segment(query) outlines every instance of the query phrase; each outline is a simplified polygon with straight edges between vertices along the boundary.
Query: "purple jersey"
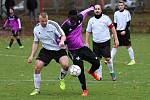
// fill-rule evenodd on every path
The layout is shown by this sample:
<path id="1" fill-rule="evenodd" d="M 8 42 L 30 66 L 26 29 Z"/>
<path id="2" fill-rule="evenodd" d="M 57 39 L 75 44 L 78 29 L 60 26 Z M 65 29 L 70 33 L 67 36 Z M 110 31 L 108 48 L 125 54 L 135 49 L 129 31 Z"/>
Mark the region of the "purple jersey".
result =
<path id="1" fill-rule="evenodd" d="M 91 7 L 81 12 L 80 13 L 77 17 L 78 21 L 77 19 L 77 24 L 75 26 L 71 26 L 71 24 L 68 18 L 62 25 L 62 28 L 64 31 L 65 32 L 67 45 L 69 50 L 74 50 L 79 49 L 84 46 L 84 43 L 82 33 L 82 22 L 85 18 L 87 15 L 87 13 L 95 9 L 93 8 L 95 7 Z"/>
<path id="2" fill-rule="evenodd" d="M 17 31 L 20 29 L 21 29 L 21 24 L 20 20 L 17 16 L 13 15 L 15 16 L 8 16 L 7 21 L 6 19 L 5 23 L 3 27 L 10 27 L 12 29 L 10 30 Z"/>

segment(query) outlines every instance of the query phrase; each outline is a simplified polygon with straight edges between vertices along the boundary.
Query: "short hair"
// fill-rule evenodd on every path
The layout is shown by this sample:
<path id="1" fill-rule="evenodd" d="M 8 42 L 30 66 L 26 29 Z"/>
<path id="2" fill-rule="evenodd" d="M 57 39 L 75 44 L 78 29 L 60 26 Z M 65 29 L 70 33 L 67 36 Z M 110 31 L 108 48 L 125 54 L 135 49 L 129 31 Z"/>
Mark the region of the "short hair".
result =
<path id="1" fill-rule="evenodd" d="M 123 0 L 119 0 L 118 3 L 122 3 L 125 4 Z"/>
<path id="2" fill-rule="evenodd" d="M 76 9 L 72 9 L 74 10 L 70 10 L 68 14 L 68 16 L 78 15 L 76 14 L 78 13 Z"/>
<path id="3" fill-rule="evenodd" d="M 41 14 L 40 12 L 39 18 L 47 18 L 48 20 L 48 14 L 46 12 L 42 12 Z"/>

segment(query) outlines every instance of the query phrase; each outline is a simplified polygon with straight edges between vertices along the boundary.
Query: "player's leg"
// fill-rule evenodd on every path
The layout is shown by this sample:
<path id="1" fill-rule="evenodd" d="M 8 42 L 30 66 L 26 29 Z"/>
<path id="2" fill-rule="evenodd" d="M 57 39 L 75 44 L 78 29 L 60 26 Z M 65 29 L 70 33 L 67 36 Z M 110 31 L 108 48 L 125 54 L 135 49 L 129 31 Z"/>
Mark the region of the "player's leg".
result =
<path id="1" fill-rule="evenodd" d="M 24 48 L 24 47 L 21 42 L 18 31 L 16 31 L 15 36 L 16 40 L 19 45 L 19 48 L 22 48 L 20 49 Z"/>
<path id="2" fill-rule="evenodd" d="M 40 73 L 44 65 L 44 62 L 40 60 L 37 60 L 35 66 L 34 73 L 33 78 L 34 76 L 34 84 L 35 90 L 34 88 L 33 92 L 30 93 L 30 95 L 36 95 L 40 93 L 40 89 L 41 77 L 41 73 Z"/>
<path id="3" fill-rule="evenodd" d="M 135 63 L 134 52 L 132 47 L 131 46 L 130 32 L 128 31 L 127 31 L 125 36 L 124 45 L 124 47 L 125 45 L 128 50 L 129 55 L 131 60 L 128 64 L 129 65 L 134 65 Z"/>
<path id="4" fill-rule="evenodd" d="M 69 66 L 69 61 L 66 51 L 63 49 L 58 51 L 54 54 L 54 58 L 56 61 L 57 62 L 62 66 L 59 78 L 60 82 L 60 87 L 63 91 L 65 88 L 65 83 L 64 79 L 67 74 L 67 73 Z"/>
<path id="5" fill-rule="evenodd" d="M 14 37 L 12 36 L 10 36 L 10 42 L 8 46 L 7 45 L 6 49 L 10 49 L 14 41 Z"/>
<path id="6" fill-rule="evenodd" d="M 131 61 L 127 64 L 130 65 L 134 65 L 136 62 L 135 61 L 133 48 L 131 46 L 127 46 L 128 51 Z"/>
<path id="7" fill-rule="evenodd" d="M 102 53 L 101 49 L 101 45 L 98 43 L 93 42 L 93 51 L 96 56 L 101 60 L 102 58 L 101 51 Z M 99 75 L 100 75 L 100 76 L 102 80 L 102 64 L 100 60 L 100 65 L 98 69 L 96 70 Z"/>
<path id="8" fill-rule="evenodd" d="M 112 62 L 117 52 L 117 48 L 113 47 L 111 51 L 111 56 Z"/>
<path id="9" fill-rule="evenodd" d="M 41 77 L 41 71 L 43 67 L 43 66 L 47 66 L 50 62 L 52 60 L 52 56 L 49 50 L 47 50 L 43 48 L 40 50 L 40 51 L 35 64 L 34 75 L 33 74 L 34 80 L 34 87 L 35 87 L 34 91 L 29 94 L 32 95 L 36 95 L 40 93 L 40 89 Z"/>
<path id="10" fill-rule="evenodd" d="M 102 44 L 103 46 L 102 51 L 102 55 L 105 59 L 107 66 L 111 75 L 113 81 L 117 80 L 116 79 L 116 76 L 114 72 L 113 63 L 113 61 L 111 59 L 110 46 L 110 40 L 107 41 Z"/>
<path id="11" fill-rule="evenodd" d="M 95 57 L 97 56 L 91 51 L 92 50 L 87 47 L 83 47 L 82 52 L 82 59 L 86 61 L 87 61 L 92 64 L 92 65 L 89 71 L 87 72 L 93 76 L 93 78 L 94 78 L 99 81 L 100 79 L 101 81 L 101 78 L 95 71 L 99 68 L 100 64 L 100 62 L 98 58 L 99 57 Z"/>

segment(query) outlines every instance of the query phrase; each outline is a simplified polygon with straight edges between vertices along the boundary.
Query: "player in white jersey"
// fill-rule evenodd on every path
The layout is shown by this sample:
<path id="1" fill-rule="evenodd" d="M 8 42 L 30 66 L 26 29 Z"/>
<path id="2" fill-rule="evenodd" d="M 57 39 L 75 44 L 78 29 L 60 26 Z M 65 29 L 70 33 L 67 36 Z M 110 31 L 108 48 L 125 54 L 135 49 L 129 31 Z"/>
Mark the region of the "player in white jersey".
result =
<path id="1" fill-rule="evenodd" d="M 129 50 L 128 51 L 131 61 L 126 65 L 134 65 L 135 63 L 134 53 L 133 49 L 131 45 L 130 32 L 130 26 L 131 16 L 129 11 L 125 9 L 125 5 L 123 1 L 120 1 L 118 4 L 118 6 L 119 10 L 114 13 L 114 24 L 116 28 L 117 32 L 118 39 L 119 41 L 119 46 L 127 46 L 125 47 Z M 119 47 L 115 47 L 113 48 L 112 49 L 111 53 L 112 61 L 115 55 L 116 55 L 117 49 Z"/>
<path id="2" fill-rule="evenodd" d="M 86 31 L 86 45 L 89 46 L 89 39 L 91 32 L 93 36 L 93 51 L 97 56 L 98 57 L 101 59 L 103 56 L 107 62 L 107 65 L 109 70 L 112 77 L 113 82 L 114 81 L 116 80 L 116 76 L 113 68 L 113 64 L 111 60 L 110 51 L 110 34 L 109 29 L 111 29 L 113 33 L 114 37 L 114 44 L 116 48 L 119 44 L 116 31 L 114 26 L 110 18 L 106 15 L 102 13 L 102 10 L 100 5 L 96 5 L 95 4 L 94 13 L 95 16 L 89 19 Z M 100 69 L 99 67 L 98 72 L 101 76 L 102 78 L 102 68 L 100 65 Z"/>
<path id="3" fill-rule="evenodd" d="M 32 63 L 32 61 L 38 49 L 38 45 L 40 41 L 41 42 L 43 47 L 40 51 L 38 56 L 36 60 L 34 72 L 34 82 L 35 90 L 29 95 L 36 95 L 40 93 L 40 88 L 41 74 L 40 74 L 43 67 L 44 66 L 48 65 L 52 59 L 53 59 L 63 67 L 63 69 L 60 74 L 60 87 L 61 89 L 65 89 L 65 84 L 63 84 L 63 82 L 64 78 L 67 73 L 68 68 L 69 64 L 69 62 L 66 51 L 67 50 L 63 49 L 65 45 L 64 44 L 65 39 L 66 41 L 66 37 L 63 31 L 59 25 L 55 22 L 51 20 L 48 20 L 48 15 L 45 13 L 41 13 L 39 17 L 39 23 L 35 26 L 34 31 L 34 41 L 32 45 L 32 51 L 30 57 L 28 59 L 28 63 Z M 59 39 L 60 39 L 60 41 L 56 41 Z M 55 67 L 54 65 L 53 67 Z"/>

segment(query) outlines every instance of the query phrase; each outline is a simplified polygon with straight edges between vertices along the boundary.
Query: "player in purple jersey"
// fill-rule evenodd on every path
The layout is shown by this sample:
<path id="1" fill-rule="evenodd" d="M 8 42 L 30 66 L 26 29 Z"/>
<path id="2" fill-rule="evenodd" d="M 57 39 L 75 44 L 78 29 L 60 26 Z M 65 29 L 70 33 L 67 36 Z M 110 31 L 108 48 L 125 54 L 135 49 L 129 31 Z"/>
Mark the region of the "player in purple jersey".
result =
<path id="1" fill-rule="evenodd" d="M 10 49 L 13 43 L 14 39 L 14 37 L 17 41 L 19 45 L 19 48 L 24 48 L 24 47 L 21 42 L 20 39 L 19 34 L 21 31 L 21 25 L 20 18 L 17 17 L 14 13 L 14 9 L 12 8 L 11 7 L 9 11 L 10 13 L 6 20 L 4 26 L 3 24 L 3 29 L 7 28 L 6 27 L 10 28 L 11 32 L 12 33 L 10 38 L 11 38 L 9 45 L 8 47 L 7 45 L 7 49 Z"/>
<path id="2" fill-rule="evenodd" d="M 89 12 L 94 10 L 94 8 L 93 6 L 83 11 L 78 14 L 77 11 L 78 10 L 70 10 L 68 15 L 68 19 L 62 24 L 62 28 L 64 31 L 66 35 L 66 42 L 68 49 L 70 58 L 72 59 L 74 65 L 76 65 L 80 66 L 81 70 L 81 74 L 78 77 L 79 80 L 81 84 L 82 88 L 83 91 L 82 96 L 86 96 L 88 95 L 88 91 L 86 87 L 86 81 L 84 71 L 84 67 L 83 60 L 87 61 L 92 64 L 91 69 L 87 72 L 91 75 L 97 80 L 101 80 L 100 76 L 96 73 L 94 72 L 99 68 L 100 64 L 98 59 L 90 49 L 86 46 L 84 44 L 82 33 L 82 23 Z"/>

